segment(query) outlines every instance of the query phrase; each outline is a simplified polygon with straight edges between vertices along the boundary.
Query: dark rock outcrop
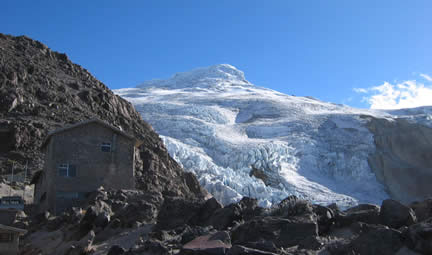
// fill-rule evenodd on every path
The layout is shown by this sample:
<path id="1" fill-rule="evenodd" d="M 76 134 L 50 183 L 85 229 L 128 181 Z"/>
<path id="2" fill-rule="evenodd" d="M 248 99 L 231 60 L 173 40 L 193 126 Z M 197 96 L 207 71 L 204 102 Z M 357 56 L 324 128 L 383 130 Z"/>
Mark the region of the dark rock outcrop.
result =
<path id="1" fill-rule="evenodd" d="M 410 204 L 410 208 L 414 211 L 418 221 L 423 221 L 427 219 L 432 217 L 432 198 L 429 198 L 423 201 L 417 201 Z"/>
<path id="2" fill-rule="evenodd" d="M 362 222 L 372 224 L 380 224 L 380 207 L 375 205 L 365 204 L 360 204 L 347 210 L 343 212 L 339 212 L 336 217 L 335 222 L 340 226 L 348 226 L 356 222 Z"/>
<path id="3" fill-rule="evenodd" d="M 232 242 L 235 244 L 245 245 L 250 242 L 257 242 L 261 240 L 266 240 L 271 241 L 278 247 L 289 247 L 297 245 L 304 239 L 310 236 L 318 236 L 318 230 L 317 223 L 310 219 L 300 218 L 293 218 L 287 219 L 270 216 L 266 216 L 253 219 L 239 226 L 232 231 Z"/>
<path id="4" fill-rule="evenodd" d="M 428 219 L 429 220 L 412 225 L 407 229 L 406 234 L 408 242 L 408 246 L 414 250 L 422 254 L 432 254 L 432 218 Z"/>
<path id="5" fill-rule="evenodd" d="M 234 245 L 227 254 L 230 255 L 274 255 L 278 253 L 274 253 L 266 251 L 254 249 L 239 245 Z"/>
<path id="6" fill-rule="evenodd" d="M 369 121 L 367 125 L 369 130 L 374 134 L 374 139 L 376 147 L 375 153 L 370 156 L 368 160 L 369 164 L 376 175 L 378 180 L 386 186 L 391 198 L 406 203 L 425 199 L 432 196 L 432 190 L 429 185 L 432 181 L 432 128 L 420 124 L 414 123 L 406 119 L 398 118 L 391 121 L 383 118 L 377 118 L 370 116 L 362 116 Z"/>
<path id="7" fill-rule="evenodd" d="M 383 201 L 381 208 L 380 215 L 381 223 L 390 227 L 397 229 L 403 226 L 409 226 L 413 224 L 417 221 L 414 211 L 410 208 L 392 199 L 388 199 Z"/>
<path id="8" fill-rule="evenodd" d="M 403 246 L 402 237 L 401 233 L 397 230 L 391 229 L 384 227 L 374 227 L 363 233 L 351 243 L 351 247 L 355 254 L 390 254 L 388 255 L 395 254 Z"/>
<path id="9" fill-rule="evenodd" d="M 228 232 L 222 231 L 210 235 L 200 236 L 189 242 L 184 245 L 181 251 L 181 254 L 190 255 L 224 255 L 231 247 L 230 237 Z"/>

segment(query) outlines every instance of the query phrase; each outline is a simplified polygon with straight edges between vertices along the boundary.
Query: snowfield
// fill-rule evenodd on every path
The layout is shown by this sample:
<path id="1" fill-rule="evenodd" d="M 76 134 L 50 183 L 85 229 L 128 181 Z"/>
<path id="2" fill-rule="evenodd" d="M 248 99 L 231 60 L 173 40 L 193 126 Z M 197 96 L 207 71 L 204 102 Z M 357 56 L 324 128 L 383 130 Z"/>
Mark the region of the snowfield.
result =
<path id="1" fill-rule="evenodd" d="M 431 126 L 432 111 L 428 108 L 387 112 L 352 108 L 347 106 L 323 102 L 309 97 L 298 97 L 286 95 L 269 89 L 255 86 L 247 81 L 243 73 L 232 66 L 223 64 L 176 74 L 169 79 L 148 81 L 135 88 L 118 89 L 114 92 L 133 103 L 136 108 L 161 136 L 170 154 L 188 171 L 194 172 L 202 185 L 220 201 L 224 204 L 235 202 L 246 196 L 258 198 L 261 206 L 268 206 L 290 195 L 294 195 L 321 204 L 337 203 L 341 208 L 361 203 L 379 203 L 388 196 L 383 185 L 378 182 L 367 161 L 369 155 L 375 151 L 373 135 L 365 126 L 367 121 L 363 115 L 370 115 L 389 119 L 399 116 Z M 259 174 L 251 175 L 252 168 Z"/>

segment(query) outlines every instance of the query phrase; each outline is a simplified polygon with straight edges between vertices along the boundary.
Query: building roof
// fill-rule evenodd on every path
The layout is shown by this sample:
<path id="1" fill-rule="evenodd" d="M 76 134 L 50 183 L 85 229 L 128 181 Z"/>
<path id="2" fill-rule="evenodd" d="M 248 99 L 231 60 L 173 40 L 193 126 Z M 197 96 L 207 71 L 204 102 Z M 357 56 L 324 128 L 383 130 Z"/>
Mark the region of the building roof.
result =
<path id="1" fill-rule="evenodd" d="M 89 124 L 96 123 L 108 128 L 121 135 L 131 140 L 135 141 L 135 145 L 136 147 L 140 146 L 143 142 L 144 141 L 139 140 L 134 137 L 115 127 L 99 119 L 90 119 L 88 120 L 76 123 L 72 125 L 49 132 L 42 145 L 41 148 L 44 148 L 48 143 L 51 137 L 55 135 L 72 129 L 78 127 Z"/>
<path id="2" fill-rule="evenodd" d="M 0 230 L 5 230 L 7 231 L 19 233 L 21 235 L 23 235 L 27 233 L 27 230 L 13 227 L 0 224 Z"/>

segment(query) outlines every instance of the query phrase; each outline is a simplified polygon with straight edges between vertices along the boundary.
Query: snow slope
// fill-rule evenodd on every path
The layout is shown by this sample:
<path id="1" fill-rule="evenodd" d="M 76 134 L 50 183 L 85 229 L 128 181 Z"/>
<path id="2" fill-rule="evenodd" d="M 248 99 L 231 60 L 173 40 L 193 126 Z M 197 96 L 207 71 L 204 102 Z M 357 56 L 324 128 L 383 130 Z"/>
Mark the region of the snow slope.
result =
<path id="1" fill-rule="evenodd" d="M 176 74 L 169 79 L 148 81 L 135 88 L 118 89 L 114 92 L 133 103 L 136 108 L 161 136 L 174 159 L 181 163 L 185 170 L 194 172 L 203 186 L 224 204 L 238 201 L 243 196 L 257 197 L 263 207 L 293 194 L 317 203 L 328 204 L 334 202 L 343 207 L 361 203 L 379 203 L 388 196 L 383 185 L 379 183 L 368 165 L 367 158 L 375 149 L 373 136 L 365 126 L 366 121 L 361 115 L 371 115 L 390 119 L 396 115 L 409 116 L 415 120 L 420 119 L 430 124 L 431 113 L 430 109 L 425 109 L 421 117 L 412 117 L 412 113 L 404 111 L 390 113 L 351 108 L 347 106 L 323 102 L 313 98 L 289 96 L 269 89 L 255 86 L 247 81 L 243 73 L 231 65 L 223 64 Z M 252 168 L 260 174 L 251 177 Z"/>

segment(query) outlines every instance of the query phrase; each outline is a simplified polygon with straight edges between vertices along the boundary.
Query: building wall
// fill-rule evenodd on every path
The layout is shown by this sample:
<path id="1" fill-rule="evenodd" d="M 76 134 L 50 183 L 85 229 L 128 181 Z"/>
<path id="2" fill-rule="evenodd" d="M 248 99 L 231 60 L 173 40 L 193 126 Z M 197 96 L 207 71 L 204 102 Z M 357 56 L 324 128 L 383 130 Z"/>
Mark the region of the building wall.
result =
<path id="1" fill-rule="evenodd" d="M 53 146 L 51 142 L 45 147 L 45 156 L 44 160 L 45 164 L 44 166 L 44 170 L 42 174 L 35 185 L 34 203 L 37 207 L 36 210 L 40 212 L 46 211 L 50 209 L 50 204 L 48 203 L 49 199 L 48 198 L 49 194 L 48 193 L 49 187 L 53 187 L 51 186 L 54 185 L 54 178 L 48 178 L 47 173 L 48 169 L 47 169 L 50 164 L 50 162 L 49 162 L 52 157 L 52 152 L 53 152 L 52 148 Z M 42 196 L 46 196 L 45 197 L 42 201 Z"/>
<path id="2" fill-rule="evenodd" d="M 57 213 L 66 207 L 79 205 L 84 194 L 95 190 L 102 186 L 106 189 L 132 189 L 135 187 L 134 172 L 134 142 L 122 135 L 118 134 L 111 129 L 97 123 L 91 123 L 80 126 L 53 135 L 50 139 L 46 152 L 45 173 L 42 179 L 42 186 L 39 190 L 39 195 L 35 197 L 39 200 L 43 193 L 46 192 L 46 201 L 40 204 L 40 210 L 50 210 L 55 213 Z M 58 166 L 65 163 L 76 166 L 76 177 L 64 177 L 58 175 Z M 72 192 L 77 192 L 79 197 L 75 199 L 67 198 L 58 198 L 57 195 Z M 111 152 L 103 152 L 101 149 L 101 143 L 111 143 Z"/>
<path id="3" fill-rule="evenodd" d="M 0 242 L 0 254 L 3 255 L 17 255 L 19 250 L 19 234 L 17 233 L 13 233 L 13 235 L 14 237 L 12 242 Z M 8 231 L 0 230 L 0 233 L 10 233 L 12 232 Z"/>
<path id="4" fill-rule="evenodd" d="M 0 224 L 7 225 L 12 225 L 16 218 L 18 211 L 16 210 L 0 209 Z"/>

